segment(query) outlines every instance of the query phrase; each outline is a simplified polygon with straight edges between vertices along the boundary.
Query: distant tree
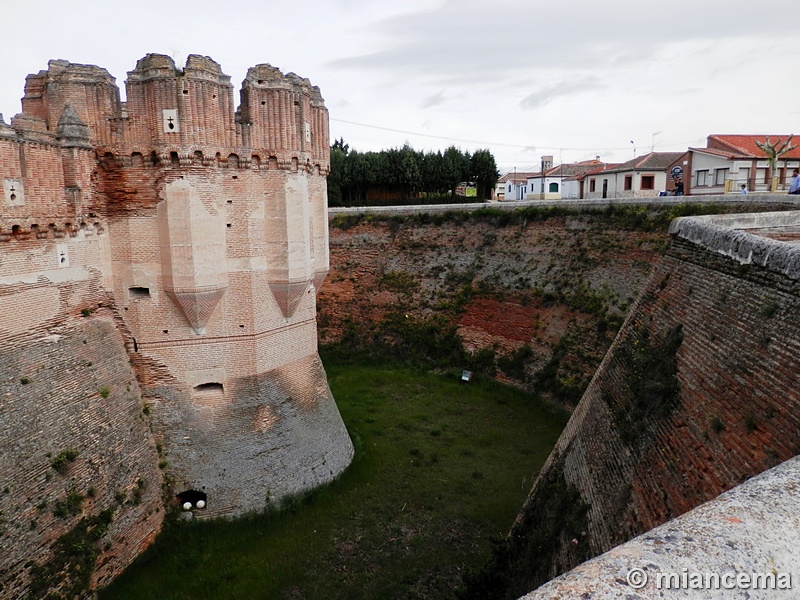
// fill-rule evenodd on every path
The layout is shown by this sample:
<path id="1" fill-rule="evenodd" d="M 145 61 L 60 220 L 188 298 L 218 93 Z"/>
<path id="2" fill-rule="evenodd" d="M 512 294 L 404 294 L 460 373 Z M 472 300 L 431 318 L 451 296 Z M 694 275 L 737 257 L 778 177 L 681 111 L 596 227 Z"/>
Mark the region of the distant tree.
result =
<path id="1" fill-rule="evenodd" d="M 443 182 L 443 166 L 444 160 L 441 151 L 429 152 L 424 155 L 421 164 L 422 190 L 429 196 L 432 194 L 441 194 L 447 191 L 446 185 Z"/>
<path id="2" fill-rule="evenodd" d="M 493 155 L 486 149 L 474 152 L 470 159 L 470 180 L 475 182 L 477 189 L 477 196 L 481 199 L 489 199 L 500 175 Z"/>
<path id="3" fill-rule="evenodd" d="M 791 134 L 783 144 L 780 139 L 771 144 L 769 137 L 765 138 L 765 142 L 755 141 L 756 145 L 767 155 L 772 182 L 771 191 L 775 191 L 777 187 L 777 162 L 781 155 L 789 152 L 797 147 L 797 145 L 789 145 L 793 137 Z"/>
<path id="4" fill-rule="evenodd" d="M 343 138 L 340 137 L 339 139 L 334 141 L 333 145 L 331 147 L 332 152 L 334 149 L 342 151 L 346 155 L 349 150 L 349 145 L 344 142 Z"/>
<path id="5" fill-rule="evenodd" d="M 445 150 L 443 157 L 442 179 L 446 185 L 446 189 L 450 191 L 453 198 L 457 187 L 459 183 L 469 180 L 469 157 L 453 146 Z"/>
<path id="6" fill-rule="evenodd" d="M 416 152 L 406 143 L 399 152 L 399 181 L 404 198 L 416 197 L 417 194 L 422 184 L 422 177 L 420 155 Z"/>
<path id="7" fill-rule="evenodd" d="M 468 181 L 475 181 L 483 198 L 489 197 L 499 175 L 493 157 L 488 150 L 480 150 L 473 156 L 452 146 L 443 153 L 441 151 L 422 153 L 405 144 L 402 148 L 362 153 L 352 149 L 341 138 L 333 142 L 330 151 L 330 171 L 327 177 L 329 204 L 333 206 L 350 206 L 367 204 L 368 191 L 379 191 L 371 197 L 380 198 L 383 192 L 389 193 L 385 197 L 392 198 L 400 195 L 405 201 L 416 200 L 421 193 L 437 196 L 449 193 L 454 197 L 457 184 Z"/>
<path id="8" fill-rule="evenodd" d="M 348 146 L 341 140 L 337 140 L 331 148 L 330 155 L 330 171 L 327 178 L 328 196 L 328 201 L 330 206 L 343 206 L 343 199 L 344 187 L 346 186 L 345 175 L 346 170 L 345 165 L 347 158 Z"/>

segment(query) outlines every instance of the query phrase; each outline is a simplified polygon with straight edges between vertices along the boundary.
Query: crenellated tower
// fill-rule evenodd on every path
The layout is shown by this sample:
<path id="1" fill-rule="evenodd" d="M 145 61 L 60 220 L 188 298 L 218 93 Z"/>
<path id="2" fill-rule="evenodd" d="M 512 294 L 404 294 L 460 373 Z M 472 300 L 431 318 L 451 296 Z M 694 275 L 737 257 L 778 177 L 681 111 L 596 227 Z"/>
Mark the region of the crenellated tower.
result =
<path id="1" fill-rule="evenodd" d="M 150 457 L 150 467 L 160 463 L 182 504 L 188 497 L 197 516 L 231 516 L 261 509 L 282 497 L 332 480 L 349 464 L 354 450 L 330 392 L 317 352 L 316 291 L 329 271 L 326 178 L 329 168 L 328 114 L 319 90 L 307 80 L 265 64 L 250 68 L 242 85 L 240 110 L 235 110 L 231 80 L 211 58 L 191 54 L 181 70 L 168 55 L 148 54 L 127 74 L 125 103 L 106 69 L 53 59 L 46 70 L 27 78 L 22 112 L 7 126 L 0 117 L 0 169 L 4 186 L 0 216 L 0 296 L 10 308 L 4 318 L 25 323 L 25 313 L 11 314 L 28 300 L 47 297 L 51 307 L 31 326 L 48 328 L 103 309 L 113 315 L 138 381 L 158 458 Z M 155 520 L 152 531 L 130 539 L 151 539 L 161 520 Z M 8 324 L 0 323 L 0 336 L 9 336 Z"/>

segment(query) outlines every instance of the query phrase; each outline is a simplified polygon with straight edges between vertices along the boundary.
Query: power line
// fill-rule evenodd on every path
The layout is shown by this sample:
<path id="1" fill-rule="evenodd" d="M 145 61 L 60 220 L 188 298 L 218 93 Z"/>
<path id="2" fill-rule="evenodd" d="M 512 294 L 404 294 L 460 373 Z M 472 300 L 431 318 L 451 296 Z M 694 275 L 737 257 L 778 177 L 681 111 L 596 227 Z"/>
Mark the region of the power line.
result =
<path id="1" fill-rule="evenodd" d="M 366 124 L 340 119 L 330 118 L 331 121 L 339 122 L 368 128 L 392 132 L 425 137 L 450 141 L 456 141 L 475 144 L 507 147 L 524 149 L 534 147 L 530 145 L 519 145 L 502 143 L 486 142 L 435 135 L 396 129 Z"/>
<path id="2" fill-rule="evenodd" d="M 525 145 L 481 141 L 449 137 L 410 131 L 391 128 L 356 122 L 347 120 L 330 117 L 330 121 L 332 121 L 373 129 L 448 141 L 468 143 L 484 146 L 506 147 L 510 148 L 538 150 L 541 151 L 546 150 L 594 152 L 601 150 L 609 151 L 618 150 L 629 150 L 628 146 L 616 147 L 576 147 Z M 685 144 L 697 143 L 699 139 L 696 139 L 685 142 L 653 144 L 660 146 L 681 146 Z"/>

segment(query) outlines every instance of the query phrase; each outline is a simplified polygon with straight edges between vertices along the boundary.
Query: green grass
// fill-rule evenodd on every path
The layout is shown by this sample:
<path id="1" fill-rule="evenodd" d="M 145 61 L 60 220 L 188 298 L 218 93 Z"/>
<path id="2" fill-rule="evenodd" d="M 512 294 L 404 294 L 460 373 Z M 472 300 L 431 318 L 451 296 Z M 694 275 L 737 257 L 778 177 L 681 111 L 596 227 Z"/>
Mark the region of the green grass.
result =
<path id="1" fill-rule="evenodd" d="M 331 356 L 325 358 L 331 388 L 356 446 L 355 462 L 336 483 L 292 502 L 280 513 L 256 515 L 233 521 L 170 523 L 151 549 L 101 595 L 101 599 L 158 598 L 165 600 L 203 599 L 342 598 L 455 598 L 463 573 L 481 567 L 491 555 L 492 541 L 506 535 L 530 488 L 534 474 L 541 467 L 566 421 L 566 413 L 541 403 L 528 394 L 488 381 L 460 382 L 457 373 L 438 375 L 402 366 L 350 364 Z"/>

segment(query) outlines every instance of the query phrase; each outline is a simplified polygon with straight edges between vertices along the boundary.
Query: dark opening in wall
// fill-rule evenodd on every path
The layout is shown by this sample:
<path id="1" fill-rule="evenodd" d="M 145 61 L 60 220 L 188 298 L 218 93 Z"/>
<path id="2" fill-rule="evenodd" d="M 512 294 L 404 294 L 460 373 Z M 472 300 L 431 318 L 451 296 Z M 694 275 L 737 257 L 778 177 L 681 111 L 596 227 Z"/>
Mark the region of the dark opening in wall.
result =
<path id="1" fill-rule="evenodd" d="M 129 295 L 132 297 L 150 297 L 150 290 L 146 287 L 134 286 L 129 288 Z"/>
<path id="2" fill-rule="evenodd" d="M 195 386 L 194 389 L 195 392 L 222 392 L 224 389 L 223 384 L 216 382 L 208 382 Z"/>
<path id="3" fill-rule="evenodd" d="M 180 161 L 179 156 L 177 152 L 171 152 L 170 155 L 170 161 L 173 166 L 178 166 L 180 165 Z"/>
<path id="4" fill-rule="evenodd" d="M 184 510 L 201 509 L 205 508 L 207 504 L 207 495 L 203 492 L 195 490 L 186 490 L 175 495 L 180 505 Z"/>

